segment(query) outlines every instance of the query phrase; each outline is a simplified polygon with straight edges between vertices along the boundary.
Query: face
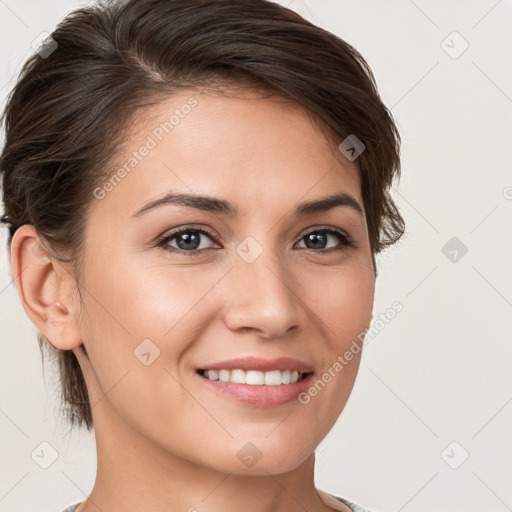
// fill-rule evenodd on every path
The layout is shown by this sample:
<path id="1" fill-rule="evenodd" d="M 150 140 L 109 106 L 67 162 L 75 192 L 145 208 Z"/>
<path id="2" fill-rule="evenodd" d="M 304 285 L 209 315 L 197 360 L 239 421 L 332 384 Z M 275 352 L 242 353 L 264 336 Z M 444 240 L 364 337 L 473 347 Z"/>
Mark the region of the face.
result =
<path id="1" fill-rule="evenodd" d="M 354 350 L 350 361 L 343 357 L 370 322 L 374 290 L 374 276 L 357 164 L 334 152 L 325 137 L 300 107 L 281 100 L 260 97 L 250 91 L 233 98 L 189 92 L 183 92 L 138 115 L 116 160 L 110 182 L 94 192 L 86 232 L 83 274 L 80 283 L 84 304 L 79 329 L 93 372 L 86 372 L 87 385 L 105 392 L 101 407 L 92 408 L 96 429 L 102 425 L 100 411 L 107 411 L 127 428 L 119 434 L 149 440 L 163 453 L 225 472 L 261 474 L 289 471 L 308 458 L 335 423 L 351 392 L 359 364 L 360 351 Z M 214 383 L 197 372 L 220 362 L 246 356 L 269 360 L 286 357 L 305 362 L 310 372 L 307 384 L 253 385 Z M 297 213 L 298 206 L 334 195 L 344 195 L 336 206 Z M 153 203 L 171 194 L 202 196 L 224 202 L 198 201 Z M 262 454 L 256 464 L 247 464 L 243 456 Z"/>

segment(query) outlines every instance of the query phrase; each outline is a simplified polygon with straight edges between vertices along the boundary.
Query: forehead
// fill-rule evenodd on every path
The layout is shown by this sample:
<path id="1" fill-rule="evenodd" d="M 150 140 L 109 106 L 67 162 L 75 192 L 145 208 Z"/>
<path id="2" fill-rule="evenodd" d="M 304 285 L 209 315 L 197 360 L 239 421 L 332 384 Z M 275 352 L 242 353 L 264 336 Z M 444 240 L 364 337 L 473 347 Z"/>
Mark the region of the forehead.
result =
<path id="1" fill-rule="evenodd" d="M 138 111 L 124 131 L 123 142 L 106 176 L 105 184 L 112 183 L 103 200 L 97 202 L 96 208 L 106 208 L 124 217 L 128 216 L 143 203 L 171 191 L 213 195 L 230 199 L 246 209 L 264 205 L 272 208 L 290 206 L 302 200 L 341 191 L 347 192 L 360 200 L 360 180 L 356 162 L 350 161 L 337 151 L 333 140 L 328 138 L 329 132 L 309 113 L 299 105 L 284 98 L 249 90 L 236 90 L 224 95 L 187 90 L 162 99 L 159 103 Z"/>

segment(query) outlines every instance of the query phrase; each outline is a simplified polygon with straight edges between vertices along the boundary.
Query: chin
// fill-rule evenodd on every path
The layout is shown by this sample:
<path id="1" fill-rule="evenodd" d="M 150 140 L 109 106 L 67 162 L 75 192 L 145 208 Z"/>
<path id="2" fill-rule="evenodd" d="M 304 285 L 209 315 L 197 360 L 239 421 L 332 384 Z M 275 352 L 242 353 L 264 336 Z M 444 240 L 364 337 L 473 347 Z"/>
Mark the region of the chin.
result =
<path id="1" fill-rule="evenodd" d="M 268 437 L 268 430 L 260 436 L 252 436 L 248 441 L 231 440 L 230 446 L 224 447 L 218 457 L 205 464 L 218 471 L 240 475 L 258 475 L 279 474 L 291 471 L 302 464 L 307 458 L 314 454 L 315 447 L 311 442 L 305 442 L 301 445 L 300 441 L 296 440 L 292 442 L 293 437 L 282 435 L 287 438 L 287 442 L 283 442 L 277 435 L 274 440 L 269 439 L 273 434 Z"/>

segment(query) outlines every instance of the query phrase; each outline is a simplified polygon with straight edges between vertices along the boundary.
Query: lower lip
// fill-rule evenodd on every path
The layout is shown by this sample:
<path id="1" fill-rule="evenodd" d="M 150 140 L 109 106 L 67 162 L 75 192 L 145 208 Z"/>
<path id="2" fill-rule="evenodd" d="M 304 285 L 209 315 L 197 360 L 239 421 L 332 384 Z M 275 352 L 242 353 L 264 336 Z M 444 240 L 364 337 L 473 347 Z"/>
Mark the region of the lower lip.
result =
<path id="1" fill-rule="evenodd" d="M 262 407 L 272 407 L 287 404 L 297 399 L 298 395 L 309 387 L 314 374 L 312 373 L 307 374 L 304 378 L 292 384 L 270 385 L 253 385 L 211 380 L 198 373 L 196 374 L 201 380 L 214 391 L 225 396 L 227 398 L 255 406 Z"/>

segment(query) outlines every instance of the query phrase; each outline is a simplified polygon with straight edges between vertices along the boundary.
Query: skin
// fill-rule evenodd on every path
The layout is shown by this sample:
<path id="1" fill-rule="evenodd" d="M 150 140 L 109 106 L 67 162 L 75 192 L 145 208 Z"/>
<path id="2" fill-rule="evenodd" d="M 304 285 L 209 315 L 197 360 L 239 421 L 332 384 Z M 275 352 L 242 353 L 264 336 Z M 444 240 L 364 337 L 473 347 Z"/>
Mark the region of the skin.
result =
<path id="1" fill-rule="evenodd" d="M 199 102 L 126 177 L 100 200 L 93 198 L 85 234 L 84 270 L 79 284 L 85 307 L 80 302 L 72 272 L 57 260 L 40 261 L 32 251 L 37 239 L 34 227 L 26 224 L 17 231 L 12 242 L 13 269 L 22 305 L 38 329 L 59 349 L 73 350 L 79 361 L 89 389 L 97 444 L 98 468 L 95 486 L 77 511 L 139 512 L 153 510 L 216 512 L 317 512 L 334 510 L 320 499 L 314 484 L 315 449 L 335 424 L 352 390 L 360 360 L 360 352 L 306 405 L 296 402 L 264 409 L 216 395 L 194 372 L 212 362 L 251 355 L 267 358 L 289 356 L 310 362 L 318 379 L 367 327 L 371 319 L 375 280 L 357 165 L 334 149 L 299 105 L 250 93 L 231 97 L 183 91 L 137 114 L 112 169 L 120 168 L 134 150 L 141 147 L 154 129 L 192 96 Z M 237 204 L 240 213 L 234 218 L 177 205 L 164 205 L 131 220 L 130 216 L 148 202 L 171 191 L 216 196 Z M 209 227 L 217 240 L 200 235 L 202 253 L 193 257 L 156 246 L 158 239 L 176 227 Z M 350 194 L 363 209 L 362 215 L 346 205 L 300 218 L 292 215 L 297 203 L 319 199 L 338 191 Z M 317 248 L 303 237 L 325 226 L 341 229 L 352 238 L 358 247 L 346 247 L 332 234 Z M 133 354 L 144 338 L 157 345 L 161 354 L 147 367 Z M 264 250 L 250 265 L 235 250 L 250 235 Z M 251 468 L 241 463 L 236 453 L 250 441 L 263 455 Z M 185 245 L 179 235 L 166 245 L 177 250 Z M 340 503 L 336 510 L 350 510 Z"/>

